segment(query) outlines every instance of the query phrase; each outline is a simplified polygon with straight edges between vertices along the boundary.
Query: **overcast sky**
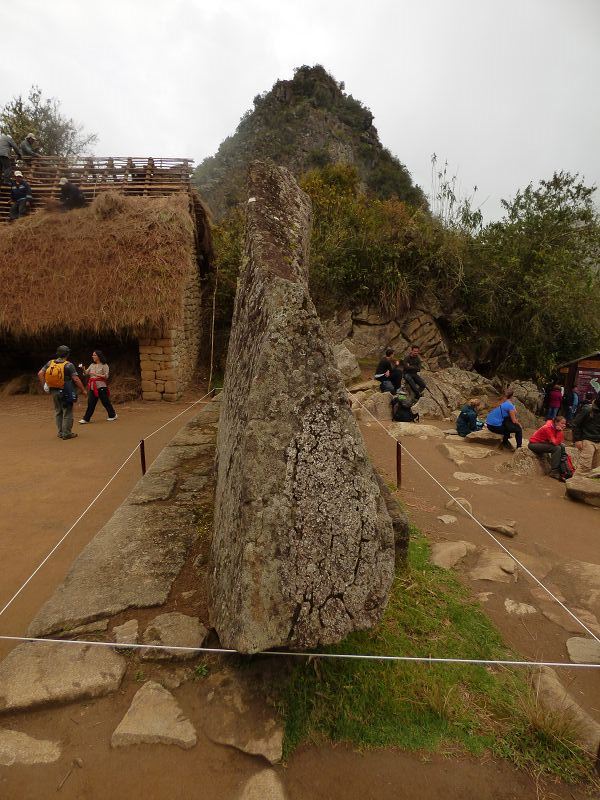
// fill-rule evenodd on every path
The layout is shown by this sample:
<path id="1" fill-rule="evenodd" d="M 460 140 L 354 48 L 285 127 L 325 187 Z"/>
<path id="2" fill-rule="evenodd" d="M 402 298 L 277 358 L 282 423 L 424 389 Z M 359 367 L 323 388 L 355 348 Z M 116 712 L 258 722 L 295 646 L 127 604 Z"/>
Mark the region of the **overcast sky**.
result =
<path id="1" fill-rule="evenodd" d="M 475 183 L 487 218 L 499 215 L 499 199 L 560 169 L 583 173 L 589 183 L 600 183 L 600 118 L 598 85 L 600 76 L 600 0 L 351 0 L 101 0 L 4 0 L 2 7 L 2 55 L 0 59 L 0 104 L 37 83 L 46 95 L 61 99 L 63 111 L 99 135 L 97 155 L 191 156 L 197 161 L 214 153 L 222 139 L 231 133 L 256 94 L 269 89 L 278 78 L 291 78 L 295 65 L 320 63 L 373 111 L 381 141 L 408 166 L 415 179 L 429 194 L 432 152 L 447 161 L 467 194 Z"/>

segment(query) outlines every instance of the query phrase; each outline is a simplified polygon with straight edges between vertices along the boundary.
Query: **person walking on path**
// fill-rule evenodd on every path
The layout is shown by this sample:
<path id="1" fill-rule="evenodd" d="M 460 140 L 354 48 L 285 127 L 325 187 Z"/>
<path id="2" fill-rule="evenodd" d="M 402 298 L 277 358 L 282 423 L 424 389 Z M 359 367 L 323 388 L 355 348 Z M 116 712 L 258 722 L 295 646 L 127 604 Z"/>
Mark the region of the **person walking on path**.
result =
<path id="1" fill-rule="evenodd" d="M 563 396 L 561 388 L 559 384 L 554 384 L 548 395 L 548 408 L 546 418 L 548 420 L 552 420 L 557 416 L 563 400 Z"/>
<path id="2" fill-rule="evenodd" d="M 393 394 L 401 387 L 402 373 L 400 368 L 399 361 L 393 359 L 394 353 L 393 348 L 388 347 L 385 351 L 385 355 L 380 361 L 376 369 L 374 378 L 380 382 L 380 388 L 381 392 L 389 392 Z"/>
<path id="3" fill-rule="evenodd" d="M 12 170 L 11 151 L 14 151 L 18 158 L 21 158 L 21 153 L 14 139 L 9 135 L 0 135 L 0 185 L 3 183 L 10 184 L 10 175 Z"/>
<path id="4" fill-rule="evenodd" d="M 488 413 L 486 420 L 486 426 L 492 432 L 503 435 L 502 446 L 509 447 L 510 437 L 514 432 L 517 448 L 522 447 L 522 427 L 517 419 L 516 408 L 512 401 L 513 394 L 513 390 L 507 390 L 500 399 L 500 403 Z"/>
<path id="5" fill-rule="evenodd" d="M 600 466 L 600 395 L 598 395 L 592 403 L 584 405 L 574 419 L 572 425 L 573 439 L 575 446 L 580 452 L 578 467 L 580 473 L 589 473 L 596 467 Z"/>
<path id="6" fill-rule="evenodd" d="M 21 171 L 14 171 L 15 178 L 11 185 L 11 195 L 12 203 L 10 211 L 10 219 L 11 221 L 24 216 L 27 214 L 33 200 L 31 189 L 29 185 L 25 180 Z"/>
<path id="7" fill-rule="evenodd" d="M 66 440 L 76 438 L 78 434 L 72 433 L 73 417 L 73 404 L 77 401 L 76 387 L 83 393 L 85 389 L 77 373 L 76 367 L 68 359 L 70 348 L 62 344 L 56 351 L 56 358 L 49 361 L 38 371 L 38 378 L 44 390 L 52 395 L 55 412 L 55 419 L 59 438 Z"/>
<path id="8" fill-rule="evenodd" d="M 558 480 L 565 481 L 572 477 L 573 473 L 570 466 L 564 443 L 564 431 L 566 427 L 566 418 L 560 415 L 548 421 L 531 435 L 527 448 L 537 455 L 551 454 L 551 469 L 550 476 Z"/>
<path id="9" fill-rule="evenodd" d="M 405 381 L 416 395 L 418 400 L 422 396 L 427 386 L 425 382 L 419 374 L 422 367 L 422 362 L 420 358 L 420 348 L 414 344 L 403 362 L 404 377 Z"/>
<path id="10" fill-rule="evenodd" d="M 99 350 L 95 350 L 92 354 L 92 363 L 84 371 L 88 378 L 88 397 L 87 408 L 83 418 L 79 420 L 79 424 L 87 424 L 90 422 L 99 399 L 108 413 L 108 421 L 112 421 L 117 419 L 117 415 L 109 399 L 110 393 L 107 384 L 109 373 L 109 367 L 103 353 Z"/>
<path id="11" fill-rule="evenodd" d="M 480 409 L 482 404 L 480 399 L 476 398 L 472 398 L 462 408 L 456 422 L 456 430 L 460 437 L 465 437 L 470 433 L 481 429 L 483 423 L 478 420 L 477 414 Z"/>

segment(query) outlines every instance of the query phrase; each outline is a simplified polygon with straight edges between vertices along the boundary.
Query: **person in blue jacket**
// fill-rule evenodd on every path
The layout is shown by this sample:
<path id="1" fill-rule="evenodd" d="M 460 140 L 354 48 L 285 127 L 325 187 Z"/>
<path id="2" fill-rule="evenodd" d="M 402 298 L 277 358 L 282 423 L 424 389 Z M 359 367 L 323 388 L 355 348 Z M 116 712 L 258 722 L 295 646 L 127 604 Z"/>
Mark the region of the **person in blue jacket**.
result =
<path id="1" fill-rule="evenodd" d="M 10 219 L 14 220 L 25 215 L 31 206 L 33 200 L 30 186 L 24 179 L 22 172 L 18 170 L 14 172 L 14 180 L 11 184 L 11 195 L 12 203 L 10 211 Z"/>
<path id="2" fill-rule="evenodd" d="M 478 420 L 478 412 L 481 408 L 482 402 L 477 398 L 472 398 L 463 407 L 457 419 L 456 426 L 457 432 L 461 437 L 465 437 L 470 433 L 479 430 L 483 427 L 483 423 Z"/>

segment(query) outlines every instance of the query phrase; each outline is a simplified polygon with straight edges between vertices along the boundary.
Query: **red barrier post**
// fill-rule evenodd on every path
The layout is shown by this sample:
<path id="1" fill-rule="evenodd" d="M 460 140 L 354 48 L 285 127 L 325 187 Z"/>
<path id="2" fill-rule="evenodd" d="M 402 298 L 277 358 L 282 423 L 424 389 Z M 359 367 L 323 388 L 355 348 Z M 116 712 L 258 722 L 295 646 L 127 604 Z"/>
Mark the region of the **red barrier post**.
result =
<path id="1" fill-rule="evenodd" d="M 397 488 L 400 489 L 401 487 L 402 473 L 402 448 L 399 441 L 396 441 L 396 478 Z"/>

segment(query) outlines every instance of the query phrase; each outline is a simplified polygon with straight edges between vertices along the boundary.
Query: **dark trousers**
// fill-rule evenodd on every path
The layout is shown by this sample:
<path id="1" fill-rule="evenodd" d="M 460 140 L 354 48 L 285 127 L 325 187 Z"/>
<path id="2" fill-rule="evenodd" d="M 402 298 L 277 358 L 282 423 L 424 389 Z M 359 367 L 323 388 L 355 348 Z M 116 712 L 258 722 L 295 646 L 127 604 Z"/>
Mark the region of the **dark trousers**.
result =
<path id="1" fill-rule="evenodd" d="M 521 426 L 512 422 L 509 417 L 505 417 L 502 426 L 491 425 L 487 424 L 487 428 L 492 432 L 503 435 L 503 444 L 508 445 L 511 434 L 514 433 L 517 447 L 519 449 L 522 445 L 522 430 Z"/>
<path id="2" fill-rule="evenodd" d="M 73 422 L 73 404 L 64 404 L 61 395 L 58 391 L 53 391 L 52 394 L 55 412 L 55 419 L 58 435 L 61 437 L 71 434 Z"/>
<path id="3" fill-rule="evenodd" d="M 427 386 L 425 382 L 418 373 L 410 373 L 406 372 L 404 376 L 406 382 L 416 395 L 422 395 L 424 391 Z"/>
<path id="4" fill-rule="evenodd" d="M 382 379 L 380 388 L 381 392 L 387 392 L 394 393 L 401 387 L 402 377 L 403 374 L 401 369 L 396 368 L 390 371 L 390 377 Z"/>
<path id="5" fill-rule="evenodd" d="M 29 201 L 26 197 L 12 203 L 10 211 L 10 219 L 14 220 L 27 214 L 29 209 Z"/>
<path id="6" fill-rule="evenodd" d="M 88 391 L 88 399 L 87 408 L 83 419 L 89 422 L 93 414 L 99 398 L 106 410 L 109 417 L 115 417 L 116 413 L 110 401 L 106 387 L 100 387 L 98 390 L 98 396 L 97 398 L 93 391 Z"/>
<path id="7" fill-rule="evenodd" d="M 551 466 L 552 470 L 559 471 L 561 466 L 561 461 L 567 457 L 564 444 L 554 445 L 550 443 L 532 443 L 530 442 L 527 447 L 533 452 L 538 455 L 549 453 L 551 454 Z"/>
<path id="8" fill-rule="evenodd" d="M 10 184 L 12 170 L 12 166 L 11 159 L 6 156 L 0 156 L 0 183 Z"/>

